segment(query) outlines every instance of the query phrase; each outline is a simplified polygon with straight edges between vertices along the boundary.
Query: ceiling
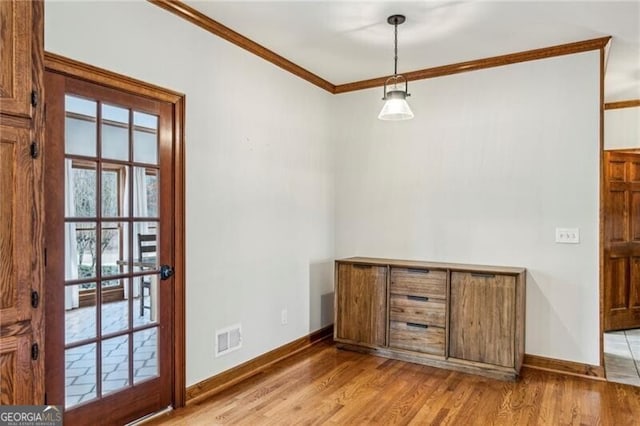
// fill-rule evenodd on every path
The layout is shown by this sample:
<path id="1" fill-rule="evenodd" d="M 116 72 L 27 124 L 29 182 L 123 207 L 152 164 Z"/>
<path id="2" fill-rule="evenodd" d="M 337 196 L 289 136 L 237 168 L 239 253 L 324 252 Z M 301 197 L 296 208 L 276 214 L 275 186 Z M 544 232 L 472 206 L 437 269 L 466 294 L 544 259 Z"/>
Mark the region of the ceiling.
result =
<path id="1" fill-rule="evenodd" d="M 405 72 L 613 35 L 607 57 L 604 98 L 608 102 L 640 98 L 640 1 L 583 1 L 579 2 L 557 1 L 401 1 L 250 1 L 188 0 L 184 2 L 211 18 L 288 59 L 298 65 L 336 85 L 393 74 L 393 27 L 385 21 L 390 14 L 405 14 L 408 20 L 399 27 L 399 72 Z"/>

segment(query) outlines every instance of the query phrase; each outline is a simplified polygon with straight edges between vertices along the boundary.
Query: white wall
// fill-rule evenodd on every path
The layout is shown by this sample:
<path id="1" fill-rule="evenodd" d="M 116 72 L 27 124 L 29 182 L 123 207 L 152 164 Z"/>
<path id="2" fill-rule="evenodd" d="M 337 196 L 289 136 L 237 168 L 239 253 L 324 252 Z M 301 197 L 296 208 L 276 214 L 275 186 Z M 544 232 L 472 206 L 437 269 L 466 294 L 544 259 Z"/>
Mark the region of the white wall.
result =
<path id="1" fill-rule="evenodd" d="M 331 322 L 332 258 L 359 255 L 528 267 L 526 352 L 599 365 L 598 332 L 598 52 L 591 52 L 410 83 L 415 120 L 397 123 L 377 121 L 382 89 L 333 96 L 146 2 L 82 3 L 46 2 L 46 50 L 186 93 L 187 277 L 187 382 L 188 386 L 292 340 Z M 245 341 L 243 349 L 221 358 L 213 358 L 213 331 L 242 321 Z M 555 245 L 554 227 L 580 227 L 581 245 Z M 289 310 L 289 326 L 280 326 L 280 309 Z"/>
<path id="2" fill-rule="evenodd" d="M 606 110 L 604 118 L 605 134 L 604 139 L 605 145 L 605 149 L 609 150 L 635 148 L 640 148 L 640 107 L 625 108 Z"/>
<path id="3" fill-rule="evenodd" d="M 331 95 L 147 2 L 46 2 L 45 43 L 46 50 L 175 90 L 186 94 L 187 385 L 192 384 L 332 323 L 330 300 L 326 295 L 332 293 L 332 264 L 334 249 L 334 193 L 333 155 L 327 131 L 330 127 L 328 107 Z M 243 349 L 220 358 L 214 358 L 214 330 L 242 322 L 244 338 Z M 288 308 L 288 326 L 280 325 L 280 310 Z"/>
<path id="4" fill-rule="evenodd" d="M 338 257 L 358 255 L 481 264 L 524 266 L 527 270 L 526 353 L 599 365 L 598 216 L 599 77 L 598 52 L 578 54 L 410 83 L 410 104 L 417 118 L 406 122 L 381 122 L 375 118 L 382 105 L 380 88 L 338 96 L 335 118 L 342 117 L 336 126 L 336 253 Z M 555 227 L 580 227 L 581 245 L 554 244 Z"/>

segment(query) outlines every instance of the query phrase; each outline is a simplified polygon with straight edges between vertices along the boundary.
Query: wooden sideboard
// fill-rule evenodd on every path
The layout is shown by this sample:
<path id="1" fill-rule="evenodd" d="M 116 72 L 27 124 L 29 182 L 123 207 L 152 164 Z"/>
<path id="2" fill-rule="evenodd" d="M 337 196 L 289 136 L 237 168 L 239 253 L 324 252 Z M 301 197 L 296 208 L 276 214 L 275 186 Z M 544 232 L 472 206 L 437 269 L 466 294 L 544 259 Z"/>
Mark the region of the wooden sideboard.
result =
<path id="1" fill-rule="evenodd" d="M 355 350 L 381 356 L 508 380 L 515 380 L 519 374 L 524 354 L 526 274 L 524 268 L 471 265 L 357 257 L 336 260 L 335 317 L 334 339 L 339 348 Z"/>

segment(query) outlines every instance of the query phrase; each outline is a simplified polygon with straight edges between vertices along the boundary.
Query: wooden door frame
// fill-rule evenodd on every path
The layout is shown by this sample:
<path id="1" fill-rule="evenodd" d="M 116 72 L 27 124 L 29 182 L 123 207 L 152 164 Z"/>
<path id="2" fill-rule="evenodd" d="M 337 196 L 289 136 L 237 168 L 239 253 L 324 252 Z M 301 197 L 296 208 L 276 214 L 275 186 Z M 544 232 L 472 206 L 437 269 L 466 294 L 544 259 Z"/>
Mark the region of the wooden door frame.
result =
<path id="1" fill-rule="evenodd" d="M 175 262 L 174 267 L 175 271 L 174 278 L 173 295 L 174 301 L 172 322 L 173 332 L 172 350 L 173 354 L 172 377 L 172 404 L 175 409 L 186 405 L 186 367 L 185 312 L 186 308 L 185 287 L 185 183 L 184 150 L 185 95 L 157 86 L 55 54 L 45 51 L 44 58 L 45 70 L 137 95 L 172 104 L 174 116 L 173 138 L 174 144 L 173 161 L 172 165 L 174 181 L 174 221 L 173 225 Z"/>

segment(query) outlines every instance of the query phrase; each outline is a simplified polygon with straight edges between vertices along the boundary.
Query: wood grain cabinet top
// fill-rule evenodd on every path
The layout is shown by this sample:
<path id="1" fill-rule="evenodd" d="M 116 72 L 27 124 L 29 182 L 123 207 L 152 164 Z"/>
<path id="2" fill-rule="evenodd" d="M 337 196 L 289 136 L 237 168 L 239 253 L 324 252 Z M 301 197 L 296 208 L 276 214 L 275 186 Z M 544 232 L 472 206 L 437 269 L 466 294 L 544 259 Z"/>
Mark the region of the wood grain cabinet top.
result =
<path id="1" fill-rule="evenodd" d="M 524 353 L 525 284 L 526 274 L 525 268 L 358 257 L 336 260 L 336 322 L 334 338 L 339 348 L 359 350 L 382 356 L 509 380 L 517 378 L 522 364 Z"/>
<path id="2" fill-rule="evenodd" d="M 374 265 L 405 268 L 440 270 L 451 270 L 473 272 L 478 272 L 495 273 L 516 275 L 526 272 L 526 268 L 522 267 L 501 266 L 481 265 L 442 262 L 434 262 L 414 260 L 404 260 L 381 258 L 359 257 L 351 257 L 336 260 L 337 263 L 346 264 L 355 264 Z"/>

